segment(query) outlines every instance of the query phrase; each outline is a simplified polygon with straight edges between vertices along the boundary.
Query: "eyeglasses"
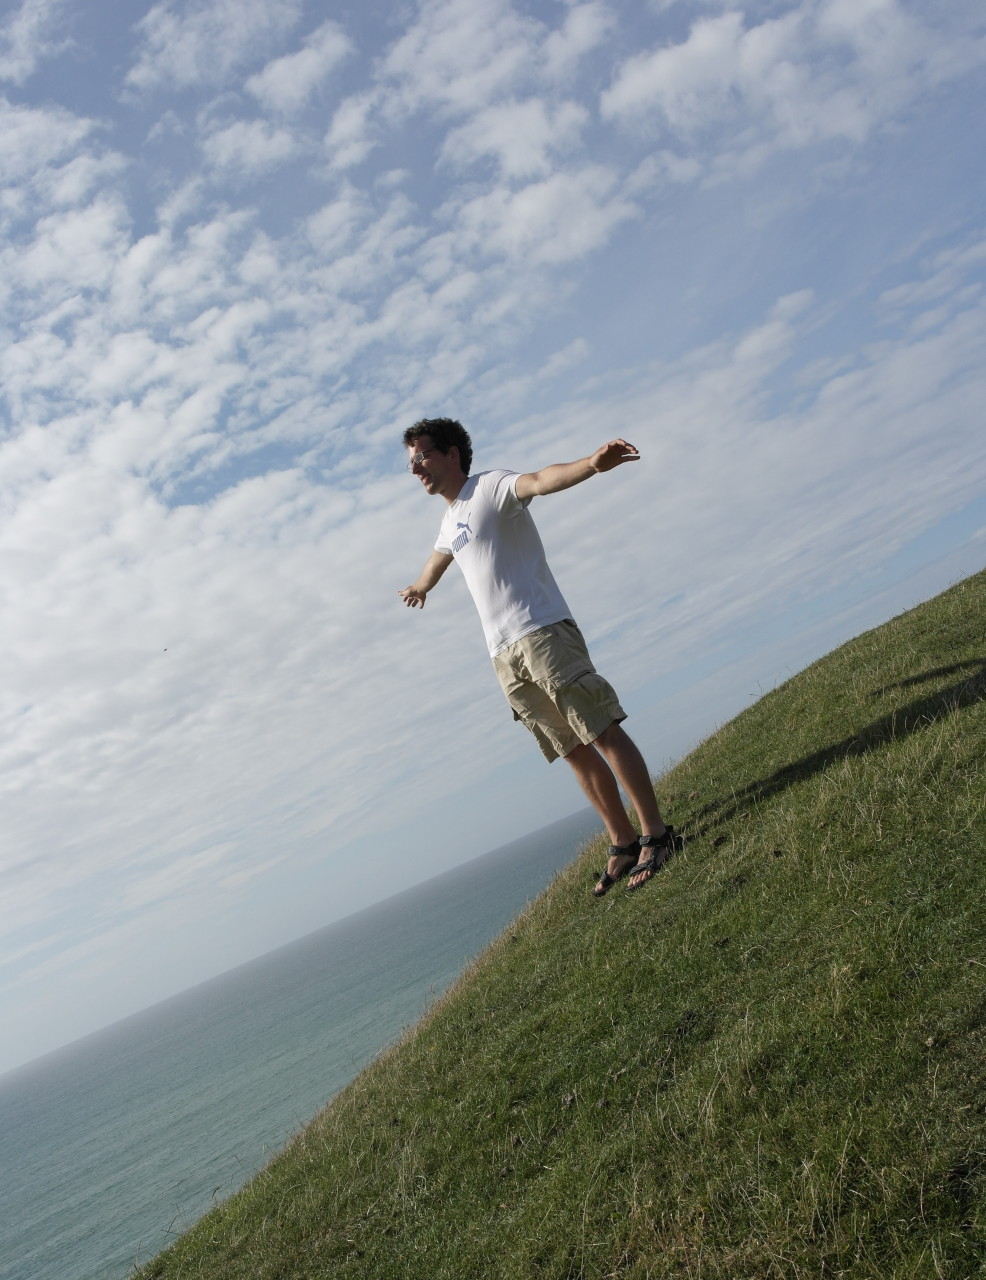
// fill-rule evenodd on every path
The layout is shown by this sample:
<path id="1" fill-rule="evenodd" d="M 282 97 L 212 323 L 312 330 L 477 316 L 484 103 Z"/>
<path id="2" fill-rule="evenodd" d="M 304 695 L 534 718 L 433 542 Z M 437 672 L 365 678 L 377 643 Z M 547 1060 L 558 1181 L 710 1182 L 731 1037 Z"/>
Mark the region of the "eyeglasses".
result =
<path id="1" fill-rule="evenodd" d="M 418 452 L 411 457 L 407 465 L 407 470 L 412 472 L 415 465 L 420 465 L 430 453 L 436 451 L 437 446 L 433 446 L 423 451 Z"/>

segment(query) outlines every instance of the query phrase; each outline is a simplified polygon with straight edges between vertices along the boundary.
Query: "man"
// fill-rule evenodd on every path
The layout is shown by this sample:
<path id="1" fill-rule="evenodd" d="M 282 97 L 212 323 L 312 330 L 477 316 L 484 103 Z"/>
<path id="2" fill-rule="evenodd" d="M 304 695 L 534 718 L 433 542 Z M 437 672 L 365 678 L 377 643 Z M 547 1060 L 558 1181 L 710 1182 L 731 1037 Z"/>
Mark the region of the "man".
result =
<path id="1" fill-rule="evenodd" d="M 592 892 L 602 898 L 620 878 L 630 873 L 629 890 L 639 889 L 658 872 L 681 841 L 661 817 L 645 760 L 620 724 L 626 717 L 611 686 L 595 671 L 580 632 L 546 562 L 541 541 L 528 508 L 532 498 L 561 491 L 639 458 L 637 448 L 620 438 L 612 440 L 586 458 L 523 475 L 498 469 L 470 476 L 472 449 L 469 435 L 458 421 L 439 418 L 420 420 L 403 434 L 411 471 L 429 494 L 441 496 L 448 505 L 436 544 L 416 582 L 398 592 L 408 607 L 421 607 L 454 559 L 458 562 L 478 610 L 496 673 L 515 716 L 532 732 L 548 762 L 563 756 L 606 827 L 611 841 L 608 863 Z M 620 783 L 633 804 L 643 829 L 639 837 L 629 820 L 620 795 Z"/>

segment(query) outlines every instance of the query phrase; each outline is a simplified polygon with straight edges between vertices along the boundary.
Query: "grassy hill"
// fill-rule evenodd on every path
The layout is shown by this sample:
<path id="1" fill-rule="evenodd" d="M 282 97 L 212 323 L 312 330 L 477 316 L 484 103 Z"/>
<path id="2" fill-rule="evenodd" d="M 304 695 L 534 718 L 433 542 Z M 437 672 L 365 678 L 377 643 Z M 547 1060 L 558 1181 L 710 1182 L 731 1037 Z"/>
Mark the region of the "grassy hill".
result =
<path id="1" fill-rule="evenodd" d="M 589 1278 L 972 1277 L 986 1274 L 986 572 L 839 649 L 771 693 L 711 737 L 658 785 L 663 806 L 690 838 L 687 848 L 644 891 L 628 896 L 621 884 L 599 903 L 589 893 L 600 850 L 581 856 L 472 967 L 411 1034 L 364 1072 L 255 1179 L 138 1273 L 145 1280 L 492 1278 L 507 1280 Z"/>

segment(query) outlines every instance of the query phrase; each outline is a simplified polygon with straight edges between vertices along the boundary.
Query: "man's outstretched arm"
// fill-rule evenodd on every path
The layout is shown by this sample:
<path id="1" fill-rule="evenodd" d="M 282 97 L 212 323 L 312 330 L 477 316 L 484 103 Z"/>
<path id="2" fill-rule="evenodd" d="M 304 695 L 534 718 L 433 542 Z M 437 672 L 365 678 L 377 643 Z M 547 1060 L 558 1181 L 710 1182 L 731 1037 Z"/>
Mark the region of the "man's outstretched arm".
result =
<path id="1" fill-rule="evenodd" d="M 453 555 L 433 551 L 430 556 L 416 582 L 398 592 L 408 607 L 424 607 L 427 594 L 438 582 L 453 560 Z"/>
<path id="2" fill-rule="evenodd" d="M 571 487 L 584 481 L 596 474 L 607 472 L 624 463 L 638 461 L 640 457 L 637 448 L 620 437 L 603 445 L 590 456 L 575 462 L 553 464 L 536 472 L 521 474 L 516 481 L 516 493 L 518 498 L 523 499 L 555 493 Z"/>

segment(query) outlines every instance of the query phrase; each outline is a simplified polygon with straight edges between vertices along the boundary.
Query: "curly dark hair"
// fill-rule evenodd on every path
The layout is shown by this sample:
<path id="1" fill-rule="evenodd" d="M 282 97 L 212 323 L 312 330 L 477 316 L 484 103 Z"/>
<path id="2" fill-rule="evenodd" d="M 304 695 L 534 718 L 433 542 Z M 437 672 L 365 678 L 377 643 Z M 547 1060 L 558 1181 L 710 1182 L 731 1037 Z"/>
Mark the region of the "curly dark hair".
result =
<path id="1" fill-rule="evenodd" d="M 435 447 L 447 456 L 452 446 L 457 447 L 463 472 L 468 476 L 472 460 L 472 445 L 469 435 L 460 422 L 449 418 L 421 419 L 403 433 L 403 443 L 405 447 L 413 445 L 416 440 L 425 435 L 429 436 Z"/>

